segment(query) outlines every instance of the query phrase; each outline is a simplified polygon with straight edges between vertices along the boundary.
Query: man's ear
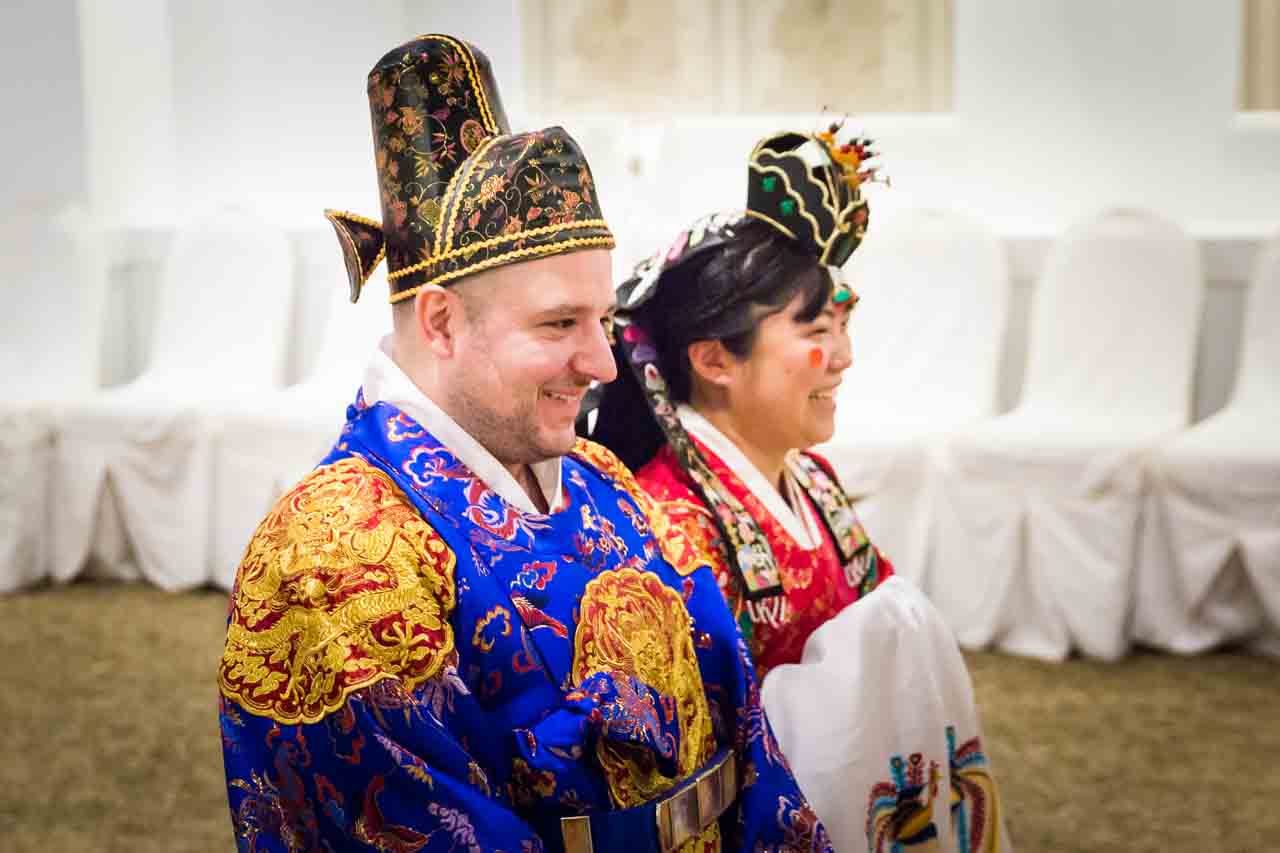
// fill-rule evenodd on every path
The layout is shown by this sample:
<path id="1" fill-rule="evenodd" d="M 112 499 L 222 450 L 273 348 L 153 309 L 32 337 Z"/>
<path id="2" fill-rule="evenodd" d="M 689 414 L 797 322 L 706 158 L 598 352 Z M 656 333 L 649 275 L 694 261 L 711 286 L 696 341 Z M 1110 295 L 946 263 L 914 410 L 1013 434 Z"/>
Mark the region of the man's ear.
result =
<path id="1" fill-rule="evenodd" d="M 430 285 L 421 289 L 414 298 L 415 327 L 425 346 L 438 358 L 444 359 L 453 357 L 456 347 L 458 333 L 465 319 L 460 297 L 456 293 L 437 285 Z"/>
<path id="2" fill-rule="evenodd" d="M 706 382 L 713 385 L 723 387 L 731 383 L 732 369 L 737 362 L 720 340 L 700 340 L 689 345 L 687 351 L 692 373 Z"/>

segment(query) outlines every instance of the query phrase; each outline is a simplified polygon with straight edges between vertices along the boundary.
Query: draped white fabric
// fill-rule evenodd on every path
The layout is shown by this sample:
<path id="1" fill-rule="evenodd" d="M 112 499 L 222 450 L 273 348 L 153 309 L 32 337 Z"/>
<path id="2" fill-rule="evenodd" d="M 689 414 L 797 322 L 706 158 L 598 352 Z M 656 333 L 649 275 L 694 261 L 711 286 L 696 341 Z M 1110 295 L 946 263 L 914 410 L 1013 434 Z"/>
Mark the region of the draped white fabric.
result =
<path id="1" fill-rule="evenodd" d="M 1074 649 L 1110 660 L 1133 640 L 1189 654 L 1237 640 L 1280 656 L 1280 386 L 1280 251 L 1274 242 L 1259 257 L 1248 295 L 1237 385 L 1228 407 L 1186 431 L 1201 285 L 1197 252 L 1176 227 L 1143 214 L 1118 211 L 1069 232 L 1053 247 L 1033 304 L 1024 398 L 1014 413 L 989 419 L 1010 292 L 1004 252 L 982 226 L 954 214 L 920 210 L 883 223 L 848 271 L 863 299 L 852 321 L 855 363 L 842 389 L 836 436 L 820 450 L 834 463 L 872 537 L 943 613 L 962 644 L 1059 659 Z M 279 495 L 331 447 L 370 351 L 390 325 L 391 310 L 370 292 L 354 307 L 335 281 L 322 346 L 310 379 L 279 391 L 287 335 L 310 335 L 313 321 L 290 327 L 291 255 L 282 235 L 239 213 L 196 222 L 176 239 L 157 292 L 153 354 L 142 377 L 126 387 L 98 392 L 107 297 L 102 239 L 82 214 L 7 213 L 8 248 L 0 260 L 5 300 L 21 310 L 0 316 L 0 372 L 8 392 L 0 408 L 0 460 L 10 474 L 0 482 L 0 593 L 86 571 L 180 588 L 209 581 L 228 586 L 252 529 Z"/>
<path id="2" fill-rule="evenodd" d="M 1069 231 L 1052 250 L 1035 298 L 1031 320 L 1027 371 L 1022 402 L 1010 413 L 957 433 L 946 444 L 938 479 L 938 510 L 933 530 L 937 559 L 929 592 L 966 647 L 995 646 L 1017 653 L 1058 661 L 1075 648 L 1091 656 L 1113 660 L 1126 652 L 1132 593 L 1132 563 L 1140 514 L 1142 453 L 1187 424 L 1191 408 L 1192 371 L 1203 286 L 1198 248 L 1176 225 L 1140 211 L 1110 211 Z"/>
<path id="3" fill-rule="evenodd" d="M 81 210 L 30 210 L 7 211 L 0 228 L 6 236 L 6 248 L 0 255 L 0 300 L 10 308 L 0 314 L 0 377 L 6 392 L 0 403 L 0 537 L 0 593 L 36 583 L 48 574 L 50 538 L 63 533 L 64 520 L 49 501 L 48 487 L 54 440 L 51 406 L 90 391 L 98 385 L 103 329 L 101 319 L 106 298 L 105 265 L 100 232 Z"/>
<path id="4" fill-rule="evenodd" d="M 1138 557 L 1137 601 L 1134 630 L 1141 641 L 1174 652 L 1197 653 L 1230 641 L 1244 641 L 1280 655 L 1280 236 L 1276 236 L 1258 258 L 1247 298 L 1241 359 L 1234 396 L 1222 411 L 1159 447 L 1149 458 L 1145 518 Z"/>
<path id="5" fill-rule="evenodd" d="M 314 371 L 305 382 L 282 391 L 262 393 L 242 398 L 239 408 L 222 412 L 216 417 L 213 488 L 213 539 L 209 581 L 229 589 L 246 545 L 256 527 L 278 498 L 321 460 L 338 437 L 345 418 L 345 409 L 354 399 L 368 355 L 391 328 L 391 309 L 378 294 L 368 293 L 353 306 L 345 288 L 333 288 L 322 348 Z"/>
<path id="6" fill-rule="evenodd" d="M 874 237 L 852 257 L 846 276 L 861 298 L 851 322 L 854 362 L 841 385 L 835 436 L 819 450 L 832 462 L 846 490 L 861 499 L 857 510 L 870 535 L 901 573 L 928 591 L 927 560 L 933 497 L 933 458 L 940 440 L 953 430 L 995 413 L 1000 354 L 1008 312 L 1010 281 L 1003 248 L 985 225 L 957 213 L 937 209 L 902 214 L 877 229 Z"/>
<path id="7" fill-rule="evenodd" d="M 223 210 L 182 227 L 166 264 L 158 298 L 152 355 L 146 372 L 133 383 L 60 408 L 56 423 L 59 436 L 52 487 L 62 525 L 53 544 L 52 577 L 65 582 L 81 572 L 92 555 L 95 569 L 112 578 L 141 578 L 164 588 L 177 590 L 206 580 L 210 543 L 212 447 L 210 414 L 234 406 L 245 396 L 281 384 L 293 270 L 285 236 L 240 210 Z"/>
<path id="8" fill-rule="evenodd" d="M 937 792 L 931 797 L 925 788 L 914 799 L 929 813 L 938 835 L 938 850 L 1013 850 L 993 793 L 991 767 L 982 761 L 971 767 L 969 779 L 977 778 L 988 794 L 985 811 L 993 819 L 985 834 L 991 846 L 959 844 L 952 795 L 960 767 L 952 768 L 953 747 L 983 736 L 969 676 L 952 634 L 928 599 L 909 581 L 896 575 L 815 631 L 807 641 L 801 663 L 777 667 L 765 677 L 761 698 L 780 745 L 806 795 L 829 832 L 836 851 L 868 851 L 867 825 L 874 786 L 894 781 L 890 763 L 896 755 L 906 761 L 917 752 L 925 769 L 935 762 L 939 770 Z M 954 741 L 949 745 L 947 727 L 954 729 Z M 965 816 L 972 830 L 973 812 Z"/>

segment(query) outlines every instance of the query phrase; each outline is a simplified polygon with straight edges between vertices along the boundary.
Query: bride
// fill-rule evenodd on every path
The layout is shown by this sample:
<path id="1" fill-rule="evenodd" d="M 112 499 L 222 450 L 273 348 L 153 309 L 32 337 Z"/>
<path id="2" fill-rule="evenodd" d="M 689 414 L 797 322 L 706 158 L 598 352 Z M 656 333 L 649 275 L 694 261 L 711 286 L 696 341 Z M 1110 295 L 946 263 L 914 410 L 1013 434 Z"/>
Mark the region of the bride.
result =
<path id="1" fill-rule="evenodd" d="M 615 348 L 620 378 L 602 390 L 590 435 L 618 454 L 672 519 L 711 552 L 718 583 L 742 631 L 763 682 L 763 702 L 782 749 L 838 850 L 1010 851 L 998 794 L 984 751 L 969 675 L 952 635 L 931 605 L 871 543 L 829 463 L 808 448 L 833 436 L 837 388 L 852 360 L 848 326 L 858 298 L 839 276 L 841 266 L 864 237 L 868 210 L 859 186 L 874 173 L 863 168 L 868 141 L 837 142 L 835 125 L 823 134 L 780 133 L 761 141 L 750 154 L 746 211 L 704 217 L 638 268 L 618 289 Z"/>

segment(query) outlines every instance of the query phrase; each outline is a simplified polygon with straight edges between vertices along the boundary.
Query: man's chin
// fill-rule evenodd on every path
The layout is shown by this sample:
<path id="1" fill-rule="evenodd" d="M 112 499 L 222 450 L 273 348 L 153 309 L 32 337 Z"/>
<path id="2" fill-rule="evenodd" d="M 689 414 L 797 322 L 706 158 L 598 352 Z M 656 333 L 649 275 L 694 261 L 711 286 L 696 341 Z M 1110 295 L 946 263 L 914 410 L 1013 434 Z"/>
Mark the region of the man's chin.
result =
<path id="1" fill-rule="evenodd" d="M 543 461 L 564 456 L 571 452 L 575 445 L 577 437 L 572 424 L 563 429 L 553 428 L 542 429 L 536 448 Z"/>

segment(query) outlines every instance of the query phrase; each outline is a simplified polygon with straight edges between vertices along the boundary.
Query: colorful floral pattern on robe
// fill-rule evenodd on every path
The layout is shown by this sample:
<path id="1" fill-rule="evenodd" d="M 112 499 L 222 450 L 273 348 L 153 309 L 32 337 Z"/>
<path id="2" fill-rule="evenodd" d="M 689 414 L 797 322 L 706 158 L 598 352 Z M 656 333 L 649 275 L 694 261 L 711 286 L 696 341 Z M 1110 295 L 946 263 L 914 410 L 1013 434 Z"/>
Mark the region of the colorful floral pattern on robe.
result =
<path id="1" fill-rule="evenodd" d="M 236 578 L 219 677 L 224 758 L 235 835 L 241 850 L 524 851 L 561 849 L 560 817 L 635 805 L 660 795 L 728 744 L 736 750 L 745 783 L 737 804 L 686 850 L 830 850 L 825 831 L 797 787 L 764 716 L 750 655 L 718 588 L 703 543 L 666 519 L 612 453 L 583 441 L 562 464 L 563 503 L 551 514 L 526 514 L 503 501 L 422 427 L 392 406 L 356 400 L 338 444 L 318 468 L 279 502 L 256 532 Z"/>
<path id="2" fill-rule="evenodd" d="M 892 564 L 871 545 L 870 558 L 859 557 L 857 574 L 844 564 L 827 528 L 819 523 L 822 540 L 817 549 L 804 549 L 718 455 L 694 438 L 709 467 L 751 515 L 765 535 L 779 565 L 784 594 L 748 602 L 723 557 L 718 530 L 708 508 L 699 499 L 694 484 L 669 447 L 665 445 L 653 459 L 636 473 L 637 480 L 662 506 L 671 522 L 684 528 L 694 537 L 708 543 L 715 561 L 714 572 L 735 617 L 751 622 L 750 648 L 760 679 L 776 665 L 800 662 L 805 642 L 814 630 L 893 573 Z M 830 464 L 815 454 L 807 454 L 830 475 Z M 820 508 L 807 496 L 816 515 Z"/>

